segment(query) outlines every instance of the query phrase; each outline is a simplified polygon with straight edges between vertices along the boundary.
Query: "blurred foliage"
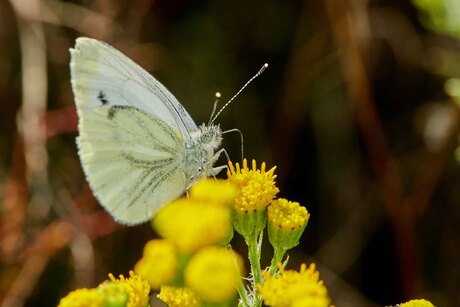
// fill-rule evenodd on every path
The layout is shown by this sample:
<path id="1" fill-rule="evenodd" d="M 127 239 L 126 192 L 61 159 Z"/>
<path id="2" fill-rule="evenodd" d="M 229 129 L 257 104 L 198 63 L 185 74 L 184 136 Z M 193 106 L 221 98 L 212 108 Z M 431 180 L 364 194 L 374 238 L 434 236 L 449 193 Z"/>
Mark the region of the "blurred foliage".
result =
<path id="1" fill-rule="evenodd" d="M 285 197 L 306 205 L 311 214 L 309 229 L 302 238 L 300 248 L 291 253 L 291 266 L 314 259 L 336 306 L 373 306 L 390 305 L 416 297 L 429 299 L 437 306 L 460 306 L 460 167 L 453 157 L 458 144 L 459 116 L 458 108 L 444 90 L 445 80 L 460 77 L 460 7 L 456 0 L 381 1 L 377 0 L 214 1 L 92 0 L 68 1 L 46 0 L 11 0 L 0 2 L 0 254 L 0 294 L 3 306 L 54 306 L 64 294 L 78 287 L 98 285 L 110 273 L 126 275 L 140 257 L 143 245 L 155 235 L 148 225 L 130 228 L 115 224 L 93 197 L 82 172 L 76 150 L 77 121 L 69 78 L 69 50 L 78 36 L 89 36 L 106 41 L 122 51 L 150 72 L 173 93 L 198 123 L 207 121 L 211 111 L 215 91 L 222 92 L 224 103 L 267 61 L 271 66 L 226 109 L 218 120 L 224 130 L 236 127 L 243 131 L 245 156 L 277 166 L 278 184 Z M 239 135 L 227 134 L 223 144 L 233 160 L 240 160 Z M 233 244 L 237 250 L 243 245 L 238 239 Z"/>
<path id="2" fill-rule="evenodd" d="M 460 38 L 460 21 L 457 16 L 460 12 L 460 2 L 453 0 L 413 0 L 413 2 L 421 11 L 421 20 L 426 27 L 436 32 L 450 35 L 456 38 Z"/>

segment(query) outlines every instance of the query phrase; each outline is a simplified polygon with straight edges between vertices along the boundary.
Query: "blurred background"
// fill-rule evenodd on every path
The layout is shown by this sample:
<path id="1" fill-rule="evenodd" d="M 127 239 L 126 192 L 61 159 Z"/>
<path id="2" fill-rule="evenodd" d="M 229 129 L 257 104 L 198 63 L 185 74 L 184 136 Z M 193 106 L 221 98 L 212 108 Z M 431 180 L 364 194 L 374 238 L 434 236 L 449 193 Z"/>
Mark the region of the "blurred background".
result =
<path id="1" fill-rule="evenodd" d="M 460 77 L 460 2 L 456 0 L 323 0 L 208 1 L 100 0 L 76 1 L 37 0 L 1 0 L 0 8 L 0 297 L 2 306 L 55 306 L 61 297 L 77 287 L 93 287 L 106 278 L 109 272 L 126 275 L 140 257 L 144 243 L 155 236 L 149 225 L 127 227 L 115 224 L 94 199 L 83 175 L 76 149 L 77 120 L 69 76 L 69 51 L 78 36 L 87 36 L 106 41 L 136 61 L 165 85 L 179 99 L 198 124 L 208 120 L 216 91 L 221 92 L 225 103 L 266 61 L 270 66 L 217 119 L 223 129 L 239 128 L 244 135 L 244 151 L 247 158 L 276 165 L 281 196 L 304 204 L 312 215 L 298 249 L 291 253 L 290 268 L 298 268 L 299 262 L 316 262 L 336 306 L 376 306 L 391 305 L 417 297 L 430 299 L 436 306 L 460 306 L 460 167 L 454 156 L 459 140 L 459 110 L 455 102 L 460 92 L 456 77 Z M 227 134 L 223 144 L 233 161 L 241 160 L 238 134 Z M 237 239 L 234 243 L 238 250 L 243 244 Z M 270 250 L 267 245 L 265 253 L 269 262 Z"/>

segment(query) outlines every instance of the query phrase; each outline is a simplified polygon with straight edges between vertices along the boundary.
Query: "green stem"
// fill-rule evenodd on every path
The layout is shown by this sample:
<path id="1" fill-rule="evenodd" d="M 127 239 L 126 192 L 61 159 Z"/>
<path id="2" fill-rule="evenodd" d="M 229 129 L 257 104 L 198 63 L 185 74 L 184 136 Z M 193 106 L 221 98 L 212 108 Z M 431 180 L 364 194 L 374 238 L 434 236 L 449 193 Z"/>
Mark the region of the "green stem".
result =
<path id="1" fill-rule="evenodd" d="M 260 252 L 260 248 L 258 242 L 259 241 L 256 235 L 251 237 L 250 237 L 248 241 L 247 240 L 249 259 L 251 267 L 251 272 L 254 279 L 254 286 L 262 281 L 261 272 L 260 259 L 261 257 Z"/>
<path id="2" fill-rule="evenodd" d="M 242 304 L 240 302 L 238 306 L 251 307 L 247 293 L 246 289 L 244 287 L 243 283 L 241 282 L 238 287 L 238 290 L 239 296 L 241 300 Z"/>
<path id="3" fill-rule="evenodd" d="M 286 252 L 286 250 L 282 248 L 275 248 L 274 251 L 274 256 L 273 256 L 269 270 L 270 275 L 273 276 L 275 273 L 278 267 L 278 265 L 282 260 Z"/>
<path id="4" fill-rule="evenodd" d="M 252 292 L 253 296 L 252 307 L 257 307 L 262 306 L 262 300 L 257 290 L 257 284 L 262 283 L 262 275 L 260 262 L 261 256 L 261 248 L 263 236 L 263 231 L 261 231 L 260 234 L 252 236 L 247 238 L 246 242 L 248 246 L 248 254 L 251 267 L 251 272 L 253 277 Z"/>

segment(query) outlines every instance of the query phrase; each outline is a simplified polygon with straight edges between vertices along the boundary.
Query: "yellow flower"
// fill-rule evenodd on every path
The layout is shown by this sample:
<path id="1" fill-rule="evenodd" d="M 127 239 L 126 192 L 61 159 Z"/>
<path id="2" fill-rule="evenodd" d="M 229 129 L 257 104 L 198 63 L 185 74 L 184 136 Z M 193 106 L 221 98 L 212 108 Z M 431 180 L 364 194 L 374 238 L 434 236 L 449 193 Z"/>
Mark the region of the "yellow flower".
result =
<path id="1" fill-rule="evenodd" d="M 162 284 L 167 284 L 173 280 L 177 272 L 178 261 L 175 246 L 170 241 L 157 239 L 150 241 L 145 245 L 142 258 L 137 262 L 134 268 L 135 273 L 147 280 L 152 288 L 159 289 Z"/>
<path id="2" fill-rule="evenodd" d="M 222 243 L 229 235 L 232 231 L 232 221 L 230 209 L 226 207 L 212 205 L 205 203 L 182 198 L 174 201 L 165 206 L 158 212 L 153 221 L 154 228 L 162 237 L 171 241 L 178 248 L 179 252 L 188 253 L 192 253 L 201 248 L 210 245 Z"/>
<path id="3" fill-rule="evenodd" d="M 277 177 L 273 174 L 276 167 L 271 168 L 267 173 L 265 163 L 262 163 L 261 170 L 257 169 L 255 160 L 252 161 L 252 169 L 248 169 L 247 160 L 244 158 L 242 169 L 238 163 L 234 165 L 229 161 L 228 180 L 237 186 L 238 192 L 235 202 L 234 209 L 234 229 L 243 236 L 247 242 L 254 242 L 266 226 L 266 208 L 274 198 L 279 190 L 275 185 L 274 179 Z"/>
<path id="4" fill-rule="evenodd" d="M 274 277 L 267 272 L 263 272 L 264 284 L 258 284 L 258 290 L 264 301 L 264 305 L 279 307 L 295 307 L 299 306 L 318 307 L 326 307 L 330 306 L 330 299 L 328 295 L 327 290 L 322 281 L 319 280 L 319 275 L 314 264 L 311 264 L 308 268 L 302 263 L 300 271 L 286 270 L 280 267 L 280 273 Z"/>
<path id="5" fill-rule="evenodd" d="M 199 307 L 199 300 L 196 294 L 191 290 L 187 288 L 179 288 L 166 286 L 162 286 L 160 292 L 157 297 L 171 307 Z"/>
<path id="6" fill-rule="evenodd" d="M 58 307 L 102 307 L 104 303 L 104 298 L 102 294 L 96 289 L 89 289 L 83 288 L 71 292 L 66 296 L 60 300 Z"/>
<path id="7" fill-rule="evenodd" d="M 242 260 L 237 254 L 225 248 L 219 247 L 208 247 L 199 251 L 189 262 L 185 270 L 185 284 L 199 295 L 205 302 L 216 303 L 223 302 L 233 298 L 236 295 L 238 286 L 241 282 Z"/>
<path id="8" fill-rule="evenodd" d="M 276 227 L 288 231 L 290 231 L 301 228 L 305 226 L 309 218 L 309 214 L 305 207 L 300 206 L 300 204 L 296 202 L 290 202 L 285 199 L 281 198 L 272 202 L 268 209 L 268 221 L 272 223 Z"/>
<path id="9" fill-rule="evenodd" d="M 248 169 L 247 160 L 244 158 L 242 169 L 237 162 L 234 167 L 233 162 L 229 162 L 229 169 L 227 173 L 229 181 L 235 184 L 239 189 L 235 203 L 235 210 L 245 212 L 250 212 L 260 210 L 266 208 L 274 198 L 279 191 L 274 182 L 276 175 L 274 175 L 275 167 L 272 168 L 267 172 L 265 162 L 262 163 L 260 170 L 256 167 L 256 161 L 252 159 L 252 169 Z"/>
<path id="10" fill-rule="evenodd" d="M 140 277 L 135 275 L 133 271 L 129 272 L 130 277 L 126 278 L 122 275 L 119 276 L 119 279 L 116 279 L 113 274 L 109 274 L 109 278 L 113 283 L 121 285 L 125 289 L 129 296 L 128 304 L 125 306 L 130 307 L 145 307 L 149 303 L 149 299 L 150 287 L 148 282 Z"/>
<path id="11" fill-rule="evenodd" d="M 309 218 L 309 214 L 305 207 L 300 206 L 300 204 L 296 202 L 291 202 L 284 199 L 277 199 L 271 203 L 267 210 L 268 228 L 268 232 L 270 243 L 276 248 L 287 250 L 297 246 L 300 238 L 307 224 Z"/>
<path id="12" fill-rule="evenodd" d="M 217 179 L 205 179 L 197 182 L 191 187 L 189 195 L 191 199 L 212 204 L 220 205 L 233 206 L 237 193 L 237 188 L 232 184 L 229 181 Z"/>
<path id="13" fill-rule="evenodd" d="M 430 302 L 426 300 L 422 299 L 418 299 L 416 300 L 412 300 L 408 302 L 404 303 L 398 306 L 403 307 L 434 307 L 434 305 Z"/>

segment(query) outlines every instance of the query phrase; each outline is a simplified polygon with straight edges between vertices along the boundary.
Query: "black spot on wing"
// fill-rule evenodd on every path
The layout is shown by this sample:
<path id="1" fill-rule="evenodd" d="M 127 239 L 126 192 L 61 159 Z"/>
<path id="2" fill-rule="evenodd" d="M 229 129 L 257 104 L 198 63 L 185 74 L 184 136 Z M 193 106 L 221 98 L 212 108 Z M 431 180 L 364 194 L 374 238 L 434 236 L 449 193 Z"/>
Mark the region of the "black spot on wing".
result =
<path id="1" fill-rule="evenodd" d="M 102 91 L 100 91 L 97 97 L 102 104 L 103 105 L 107 105 L 108 103 L 107 97 L 106 96 L 104 92 Z"/>
<path id="2" fill-rule="evenodd" d="M 139 109 L 128 106 L 114 105 L 116 106 L 109 106 L 108 108 L 107 117 L 110 121 L 111 120 L 115 117 L 116 113 L 120 110 L 127 110 L 134 109 L 138 111 L 140 111 Z"/>
<path id="3" fill-rule="evenodd" d="M 111 107 L 108 109 L 107 118 L 110 120 L 112 120 L 114 117 L 118 108 L 115 106 L 116 107 Z"/>

